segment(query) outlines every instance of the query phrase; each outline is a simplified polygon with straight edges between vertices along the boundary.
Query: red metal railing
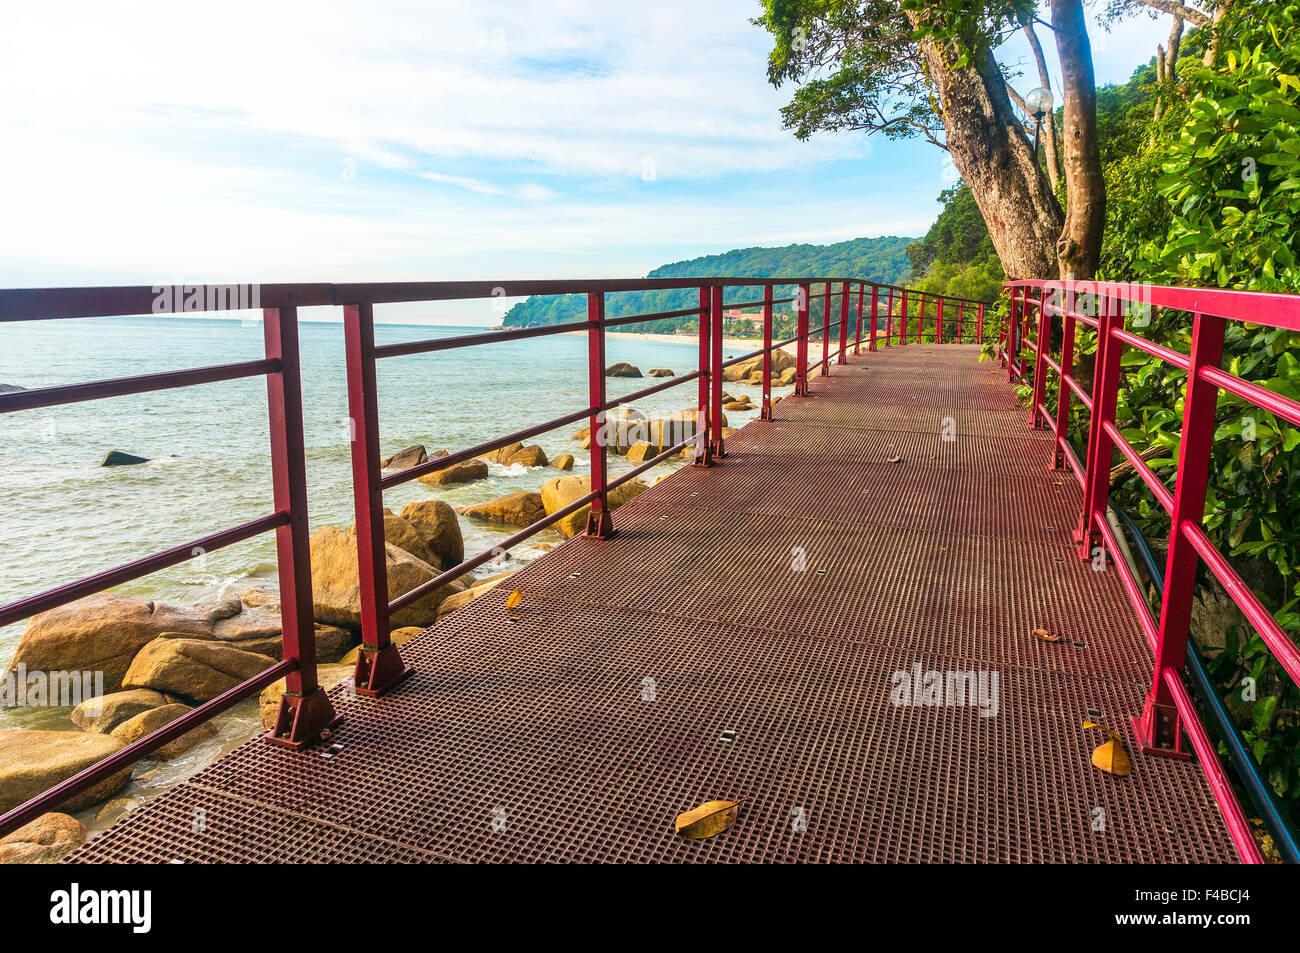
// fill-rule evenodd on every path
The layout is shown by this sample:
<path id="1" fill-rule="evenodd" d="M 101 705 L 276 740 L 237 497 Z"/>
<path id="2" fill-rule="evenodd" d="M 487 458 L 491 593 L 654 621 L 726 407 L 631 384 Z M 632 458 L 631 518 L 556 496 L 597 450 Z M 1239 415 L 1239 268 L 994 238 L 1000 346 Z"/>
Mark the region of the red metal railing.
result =
<path id="1" fill-rule="evenodd" d="M 29 617 L 269 531 L 275 531 L 281 600 L 283 660 L 1 816 L 0 837 L 57 806 L 283 677 L 287 686 L 268 740 L 297 749 L 320 740 L 339 719 L 317 681 L 297 324 L 299 307 L 343 305 L 350 409 L 354 430 L 352 449 L 364 639 L 355 675 L 358 694 L 376 694 L 394 686 L 408 672 L 388 636 L 389 615 L 590 503 L 587 535 L 603 538 L 613 532 L 607 505 L 608 492 L 696 442 L 695 463 L 706 466 L 725 454 L 721 422 L 722 369 L 763 355 L 763 417 L 771 417 L 771 352 L 776 348 L 799 342 L 798 387 L 807 391 L 809 340 L 840 327 L 838 363 L 845 362 L 850 298 L 857 291 L 854 353 L 861 348 L 864 289 L 871 288 L 867 346 L 876 348 L 878 304 L 882 290 L 892 303 L 895 287 L 857 280 L 710 278 L 686 280 L 467 282 L 352 284 L 191 285 L 169 290 L 146 286 L 0 290 L 0 322 L 226 311 L 249 307 L 231 302 L 231 289 L 246 288 L 264 316 L 265 358 L 260 360 L 0 394 L 0 413 L 262 376 L 267 377 L 274 511 L 263 517 L 0 607 L 0 627 Z M 593 440 L 592 489 L 587 495 L 500 543 L 498 550 L 481 553 L 391 601 L 376 594 L 387 593 L 382 516 L 382 490 L 425 473 L 586 418 L 595 435 L 607 409 L 697 379 L 698 385 L 697 433 L 609 481 L 605 447 Z M 380 358 L 528 338 L 578 329 L 589 331 L 590 403 L 579 411 L 397 473 L 380 474 L 375 361 Z M 376 304 L 495 297 L 504 286 L 517 296 L 578 293 L 588 295 L 587 319 L 562 325 L 375 346 L 373 309 Z M 611 401 L 604 390 L 604 329 L 651 320 L 699 315 L 700 369 Z M 764 347 L 726 362 L 722 361 L 722 307 L 725 287 L 762 287 L 763 299 L 728 306 L 763 308 Z M 606 293 L 698 287 L 698 307 L 608 319 L 604 311 Z M 773 305 L 796 302 L 799 335 L 772 343 Z M 827 285 L 822 331 L 809 333 L 810 284 Z M 799 296 L 773 299 L 773 288 L 799 284 Z M 840 320 L 829 323 L 831 298 L 840 298 Z M 829 374 L 829 353 L 819 360 Z"/>
<path id="2" fill-rule="evenodd" d="M 255 520 L 178 545 L 144 558 L 0 607 L 0 627 L 188 560 L 197 553 L 214 551 L 272 530 L 276 535 L 282 623 L 283 660 L 0 817 L 0 835 L 8 833 L 127 766 L 284 676 L 287 689 L 271 739 L 298 748 L 338 721 L 325 693 L 317 684 L 296 309 L 288 299 L 277 299 L 277 305 L 263 310 L 265 355 L 262 360 L 0 394 L 0 414 L 257 376 L 266 376 L 273 480 L 273 512 Z M 0 323 L 38 319 L 170 313 L 171 308 L 159 309 L 156 289 L 143 288 L 0 291 Z M 226 286 L 198 287 L 205 301 L 221 302 Z"/>
<path id="3" fill-rule="evenodd" d="M 1092 559 L 1097 545 L 1109 553 L 1155 655 L 1154 673 L 1142 713 L 1133 719 L 1133 730 L 1144 752 L 1190 758 L 1182 743 L 1184 731 L 1202 765 L 1243 861 L 1262 861 L 1249 826 L 1183 682 L 1197 567 L 1202 561 L 1234 601 L 1289 676 L 1300 684 L 1300 650 L 1209 539 L 1203 527 L 1218 395 L 1221 390 L 1300 427 L 1300 403 L 1229 373 L 1220 367 L 1228 321 L 1300 331 L 1300 296 L 1103 282 L 1018 280 L 1005 282 L 1011 310 L 998 346 L 1010 379 L 1025 382 L 1030 369 L 1022 350 L 1027 344 L 1033 357 L 1029 425 L 1054 431 L 1054 468 L 1072 471 L 1084 492 L 1081 520 L 1075 535 L 1081 559 Z M 1116 424 L 1122 351 L 1129 346 L 1187 372 L 1181 437 L 1172 491 L 1122 435 Z M 1118 552 L 1118 542 L 1107 519 L 1109 475 L 1115 450 L 1130 463 L 1170 518 L 1170 538 L 1159 617 L 1152 616 L 1142 587 Z M 1125 328 L 1125 310 L 1136 306 L 1144 316 L 1157 307 L 1192 314 L 1192 343 L 1188 355 L 1163 347 Z M 1090 392 L 1075 375 L 1079 325 L 1096 330 L 1096 356 Z M 1068 439 L 1069 408 L 1076 399 L 1088 414 L 1087 459 L 1080 462 Z M 1059 377 L 1056 408 L 1045 406 L 1048 369 Z M 1052 358 L 1053 317 L 1061 318 L 1060 360 Z"/>
<path id="4" fill-rule="evenodd" d="M 762 356 L 761 419 L 771 419 L 772 351 L 796 343 L 795 393 L 807 394 L 810 371 L 819 365 L 822 376 L 830 373 L 832 353 L 844 365 L 850 345 L 849 324 L 853 317 L 853 353 L 861 351 L 866 289 L 871 288 L 867 318 L 868 347 L 875 350 L 881 291 L 891 302 L 896 289 L 906 301 L 909 290 L 853 279 L 719 277 L 610 282 L 436 283 L 414 287 L 400 298 L 384 298 L 386 286 L 340 288 L 337 299 L 344 307 L 349 397 L 355 431 L 352 458 L 360 573 L 362 639 L 355 679 L 358 694 L 383 695 L 411 673 L 390 638 L 391 616 L 575 512 L 590 506 L 585 536 L 605 539 L 614 532 L 608 504 L 608 493 L 694 444 L 694 464 L 707 467 L 726 455 L 722 423 L 723 372 L 727 368 Z M 382 358 L 470 347 L 572 331 L 588 333 L 588 405 L 567 414 L 396 472 L 382 473 L 375 390 L 376 362 Z M 408 591 L 389 599 L 383 520 L 383 492 L 395 486 L 584 419 L 588 422 L 592 454 L 590 491 L 568 505 Z M 540 327 L 375 346 L 373 305 L 383 300 L 448 300 L 492 297 L 507 287 L 512 295 L 585 294 L 587 299 L 586 320 Z M 698 318 L 699 362 L 697 370 L 613 399 L 605 391 L 605 330 L 615 327 L 681 317 Z M 610 480 L 606 442 L 602 437 L 608 413 L 617 407 L 692 381 L 698 381 L 695 432 Z M 761 298 L 726 303 L 730 309 L 763 308 L 763 346 L 724 362 L 722 314 L 726 289 L 762 289 Z M 698 291 L 698 306 L 609 318 L 606 313 L 607 293 L 664 289 Z M 773 306 L 794 302 L 797 328 L 794 338 L 773 342 Z M 939 298 L 957 304 L 960 315 L 968 304 L 978 307 L 977 339 L 982 333 L 983 303 Z M 812 306 L 822 301 L 821 328 L 809 328 Z M 775 287 L 797 285 L 794 297 L 773 298 Z M 809 344 L 820 337 L 823 354 L 810 362 Z M 884 344 L 905 343 L 902 334 L 885 333 Z M 812 285 L 823 285 L 825 289 L 813 295 Z M 934 339 L 942 339 L 941 318 Z"/>

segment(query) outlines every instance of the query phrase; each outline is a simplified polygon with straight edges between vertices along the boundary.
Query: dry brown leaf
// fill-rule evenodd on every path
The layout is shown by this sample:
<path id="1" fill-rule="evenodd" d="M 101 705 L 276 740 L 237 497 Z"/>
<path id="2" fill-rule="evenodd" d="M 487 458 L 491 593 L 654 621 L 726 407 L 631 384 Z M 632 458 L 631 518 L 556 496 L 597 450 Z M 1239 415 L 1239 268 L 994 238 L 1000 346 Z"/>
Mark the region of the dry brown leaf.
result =
<path id="1" fill-rule="evenodd" d="M 523 594 L 521 590 L 516 589 L 507 597 L 505 605 L 507 609 L 512 609 L 518 605 L 523 599 Z"/>
<path id="2" fill-rule="evenodd" d="M 1131 762 L 1118 734 L 1105 726 L 1091 721 L 1085 721 L 1083 725 L 1084 729 L 1099 728 L 1108 734 L 1111 740 L 1094 749 L 1091 758 L 1093 765 L 1104 771 L 1119 776 L 1130 775 L 1132 767 Z"/>
<path id="3" fill-rule="evenodd" d="M 708 801 L 690 811 L 678 815 L 675 822 L 676 832 L 694 839 L 700 839 L 713 836 L 731 827 L 738 817 L 738 805 L 748 798 L 742 798 L 736 801 Z"/>
<path id="4" fill-rule="evenodd" d="M 901 461 L 901 456 L 895 456 L 890 458 L 885 462 L 892 464 L 897 463 Z"/>
<path id="5" fill-rule="evenodd" d="M 1051 643 L 1056 643 L 1064 641 L 1065 637 L 1058 633 L 1051 633 L 1046 629 L 1040 628 L 1034 630 L 1034 635 L 1040 640 Z"/>

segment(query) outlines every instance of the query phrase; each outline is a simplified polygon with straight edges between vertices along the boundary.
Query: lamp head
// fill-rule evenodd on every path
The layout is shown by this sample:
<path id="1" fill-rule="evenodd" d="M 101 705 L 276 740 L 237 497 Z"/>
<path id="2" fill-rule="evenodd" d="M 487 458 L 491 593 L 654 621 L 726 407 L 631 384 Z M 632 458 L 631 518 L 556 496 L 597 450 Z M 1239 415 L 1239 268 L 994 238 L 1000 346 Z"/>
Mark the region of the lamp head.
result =
<path id="1" fill-rule="evenodd" d="M 1048 88 L 1040 87 L 1029 92 L 1025 98 L 1025 103 L 1028 111 L 1037 120 L 1041 120 L 1046 114 L 1052 110 L 1054 104 L 1052 92 Z"/>

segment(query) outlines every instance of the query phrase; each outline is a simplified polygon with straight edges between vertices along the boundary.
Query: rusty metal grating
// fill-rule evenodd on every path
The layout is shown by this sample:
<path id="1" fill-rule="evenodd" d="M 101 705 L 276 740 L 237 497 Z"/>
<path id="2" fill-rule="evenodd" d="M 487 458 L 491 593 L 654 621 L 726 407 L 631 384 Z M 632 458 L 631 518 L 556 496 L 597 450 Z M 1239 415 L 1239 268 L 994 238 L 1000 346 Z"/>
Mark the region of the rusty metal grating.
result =
<path id="1" fill-rule="evenodd" d="M 782 401 L 773 422 L 750 424 L 727 442 L 731 457 L 709 471 L 684 469 L 615 513 L 618 536 L 608 541 L 573 539 L 515 576 L 525 600 L 512 612 L 497 588 L 402 647 L 417 672 L 397 693 L 378 699 L 335 699 L 346 719 L 332 759 L 249 741 L 75 852 L 74 861 L 636 861 L 703 862 L 972 861 L 1182 862 L 1231 861 L 1236 856 L 1198 765 L 1134 754 L 1135 773 L 1121 780 L 1090 766 L 1091 739 L 1080 727 L 1090 708 L 1115 728 L 1140 709 L 1151 658 L 1113 573 L 1094 574 L 1067 545 L 1079 498 L 1073 482 L 1045 470 L 1051 445 L 1043 434 L 994 426 L 949 443 L 921 430 L 883 430 L 890 409 L 870 371 L 915 364 L 945 383 L 986 387 L 971 348 L 911 346 L 862 356 L 813 388 L 818 398 Z M 901 707 L 890 702 L 895 676 L 918 665 L 925 671 L 997 671 L 998 715 L 984 718 L 976 707 Z M 708 798 L 749 796 L 736 827 L 708 841 L 684 841 L 672 831 L 673 816 Z M 1084 647 L 1040 644 L 1029 632 L 1037 624 L 1083 635 Z M 1025 421 L 1004 384 L 1001 408 L 972 405 L 975 413 Z M 794 549 L 803 549 L 806 566 L 792 570 Z M 838 411 L 875 404 L 880 413 Z"/>

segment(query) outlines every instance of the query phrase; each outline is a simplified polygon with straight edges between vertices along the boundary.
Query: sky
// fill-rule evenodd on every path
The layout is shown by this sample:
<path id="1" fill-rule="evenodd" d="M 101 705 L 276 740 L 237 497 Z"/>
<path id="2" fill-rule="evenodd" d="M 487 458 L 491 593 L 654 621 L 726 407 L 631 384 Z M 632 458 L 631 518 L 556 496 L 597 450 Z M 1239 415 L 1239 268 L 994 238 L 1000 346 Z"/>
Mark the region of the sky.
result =
<path id="1" fill-rule="evenodd" d="M 767 33 L 748 22 L 760 12 L 758 0 L 601 0 L 594 2 L 340 0 L 113 4 L 48 1 L 9 6 L 0 35 L 0 287 L 183 283 L 638 277 L 660 264 L 745 246 L 833 242 L 863 236 L 922 235 L 938 214 L 937 194 L 956 179 L 946 154 L 925 142 L 890 142 L 849 132 L 800 142 L 780 126 L 779 110 L 792 91 L 766 83 Z M 1108 33 L 1092 24 L 1098 83 L 1123 82 L 1167 34 L 1167 22 L 1141 16 Z M 450 305 L 434 321 L 495 324 L 481 301 L 472 310 Z M 1026 44 L 1016 39 L 998 52 L 1003 63 L 1033 67 Z M 1039 30 L 1054 65 L 1050 34 Z"/>

